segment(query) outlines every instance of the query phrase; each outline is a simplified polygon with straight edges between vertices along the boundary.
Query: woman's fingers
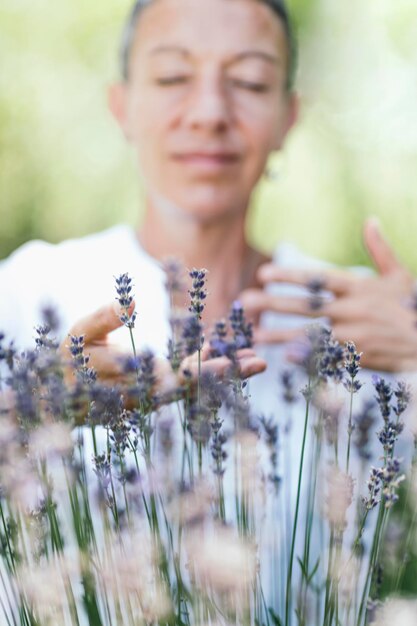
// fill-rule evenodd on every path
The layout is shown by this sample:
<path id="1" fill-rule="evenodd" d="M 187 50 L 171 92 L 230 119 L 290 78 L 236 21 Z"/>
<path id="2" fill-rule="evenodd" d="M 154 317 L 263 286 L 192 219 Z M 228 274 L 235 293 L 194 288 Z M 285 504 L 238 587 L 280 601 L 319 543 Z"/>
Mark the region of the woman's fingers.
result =
<path id="1" fill-rule="evenodd" d="M 324 317 L 333 320 L 362 317 L 366 316 L 368 303 L 372 296 L 366 289 L 364 284 L 364 292 L 358 291 L 338 298 L 299 296 L 287 296 L 271 294 L 261 289 L 248 289 L 242 293 L 240 299 L 248 316 L 257 315 L 270 311 L 277 313 L 315 318 Z"/>
<path id="2" fill-rule="evenodd" d="M 284 344 L 305 336 L 305 325 L 300 328 L 290 329 L 278 329 L 258 328 L 254 330 L 254 340 L 255 344 Z"/>
<path id="3" fill-rule="evenodd" d="M 262 358 L 258 357 L 252 349 L 243 349 L 236 352 L 236 361 L 234 362 L 225 356 L 207 360 L 201 362 L 201 373 L 212 373 L 222 378 L 230 374 L 232 368 L 237 367 L 241 378 L 246 378 L 263 372 L 266 368 L 266 363 Z M 186 358 L 182 363 L 180 377 L 180 382 L 183 383 L 190 379 L 189 374 L 191 374 L 191 379 L 196 382 L 199 374 L 198 355 L 196 354 Z M 188 372 L 188 377 L 184 376 L 184 372 Z"/>
<path id="4" fill-rule="evenodd" d="M 386 318 L 387 299 L 385 286 L 371 281 L 367 281 L 362 284 L 362 289 L 357 288 L 347 295 L 332 299 L 328 298 L 319 299 L 300 296 L 285 296 L 268 293 L 260 289 L 253 289 L 247 290 L 241 294 L 241 301 L 249 317 L 256 316 L 266 312 L 272 312 L 280 314 L 302 316 L 310 318 L 326 318 L 332 323 L 347 321 L 355 322 L 361 320 L 365 322 Z M 398 301 L 397 306 L 407 307 Z M 282 341 L 287 340 L 284 333 Z M 257 338 L 259 342 L 262 331 Z M 278 331 L 277 336 L 279 341 L 280 334 Z"/>
<path id="5" fill-rule="evenodd" d="M 245 379 L 261 373 L 266 369 L 267 365 L 266 361 L 255 355 L 253 356 L 247 356 L 240 359 L 238 361 L 240 368 L 240 372 L 241 378 Z"/>
<path id="6" fill-rule="evenodd" d="M 264 312 L 272 311 L 278 313 L 314 317 L 313 318 L 327 316 L 327 312 L 328 300 L 324 299 L 320 306 L 317 306 L 317 301 L 309 297 L 285 296 L 271 294 L 261 289 L 247 289 L 241 294 L 239 299 L 243 306 L 245 311 L 249 317 L 258 315 Z"/>
<path id="7" fill-rule="evenodd" d="M 93 342 L 105 340 L 108 334 L 120 327 L 122 323 L 120 319 L 120 306 L 115 302 L 101 307 L 93 313 L 86 316 L 73 325 L 68 334 L 75 336 L 85 335 L 85 344 Z"/>
<path id="8" fill-rule="evenodd" d="M 366 248 L 379 273 L 385 275 L 397 271 L 400 269 L 407 271 L 399 261 L 392 248 L 385 239 L 382 234 L 379 222 L 375 217 L 373 217 L 365 221 L 363 232 L 363 237 Z"/>
<path id="9" fill-rule="evenodd" d="M 68 368 L 66 375 L 69 379 L 69 373 L 72 373 L 72 361 L 69 349 L 70 343 L 70 336 L 84 336 L 84 355 L 89 358 L 88 366 L 95 369 L 99 378 L 106 382 L 115 384 L 123 382 L 123 361 L 129 356 L 108 344 L 108 334 L 122 326 L 120 318 L 122 311 L 120 305 L 115 302 L 103 306 L 75 323 L 70 330 L 66 339 L 61 343 L 60 351 Z M 133 311 L 135 305 L 133 301 L 128 312 Z"/>
<path id="10" fill-rule="evenodd" d="M 321 284 L 323 290 L 332 292 L 336 295 L 344 294 L 350 289 L 352 282 L 352 276 L 348 271 L 332 269 L 321 270 L 306 270 L 290 268 L 284 268 L 272 263 L 267 263 L 260 267 L 257 275 L 259 280 L 263 284 L 274 282 L 290 284 L 305 287 L 317 282 Z"/>
<path id="11" fill-rule="evenodd" d="M 87 315 L 76 323 L 69 332 L 70 335 L 78 336 L 85 335 L 85 341 L 86 345 L 95 342 L 103 342 L 111 332 L 121 327 L 123 323 L 120 318 L 122 311 L 120 306 L 117 302 L 113 302 L 101 307 L 91 314 Z M 133 312 L 135 305 L 133 301 L 129 309 L 129 313 Z"/>

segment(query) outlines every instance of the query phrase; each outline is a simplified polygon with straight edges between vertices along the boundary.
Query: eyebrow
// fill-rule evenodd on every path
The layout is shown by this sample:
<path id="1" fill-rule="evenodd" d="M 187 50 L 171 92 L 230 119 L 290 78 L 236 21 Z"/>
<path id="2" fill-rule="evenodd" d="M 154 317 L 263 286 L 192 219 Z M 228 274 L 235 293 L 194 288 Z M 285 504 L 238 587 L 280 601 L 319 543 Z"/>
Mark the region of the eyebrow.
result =
<path id="1" fill-rule="evenodd" d="M 153 55 L 163 53 L 169 53 L 174 52 L 182 55 L 183 56 L 190 56 L 190 54 L 188 50 L 180 46 L 172 45 L 159 45 L 149 50 L 149 54 Z"/>
<path id="2" fill-rule="evenodd" d="M 281 59 L 277 56 L 260 50 L 248 50 L 237 54 L 232 57 L 228 63 L 230 65 L 247 59 L 254 58 L 258 58 L 267 62 L 271 64 L 276 65 L 281 63 Z"/>
<path id="3" fill-rule="evenodd" d="M 231 65 L 244 60 L 252 58 L 257 58 L 265 61 L 273 65 L 278 65 L 282 62 L 280 57 L 260 50 L 246 50 L 234 55 L 228 60 L 227 65 Z M 158 45 L 150 50 L 149 54 L 154 55 L 164 53 L 176 53 L 189 58 L 191 55 L 187 49 L 176 45 Z"/>

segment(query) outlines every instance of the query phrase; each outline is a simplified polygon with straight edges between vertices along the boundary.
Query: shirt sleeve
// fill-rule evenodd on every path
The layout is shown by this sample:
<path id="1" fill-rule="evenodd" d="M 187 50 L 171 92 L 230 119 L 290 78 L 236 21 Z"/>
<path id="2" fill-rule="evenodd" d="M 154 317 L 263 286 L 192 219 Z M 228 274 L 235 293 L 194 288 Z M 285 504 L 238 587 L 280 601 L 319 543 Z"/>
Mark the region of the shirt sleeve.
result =
<path id="1" fill-rule="evenodd" d="M 10 257 L 0 262 L 0 332 L 4 333 L 7 339 L 13 340 L 18 349 L 25 349 L 34 346 L 34 327 L 40 323 L 42 303 L 44 295 L 45 273 L 46 269 L 49 244 L 39 241 L 32 241 L 24 245 L 13 253 Z"/>

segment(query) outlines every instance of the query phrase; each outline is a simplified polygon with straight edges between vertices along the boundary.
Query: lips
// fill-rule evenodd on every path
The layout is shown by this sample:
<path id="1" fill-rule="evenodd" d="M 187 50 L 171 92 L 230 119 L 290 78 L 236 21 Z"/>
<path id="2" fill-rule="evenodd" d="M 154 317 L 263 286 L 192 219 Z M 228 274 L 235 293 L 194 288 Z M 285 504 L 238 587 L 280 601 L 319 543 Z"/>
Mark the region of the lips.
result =
<path id="1" fill-rule="evenodd" d="M 191 152 L 177 153 L 172 155 L 175 162 L 190 168 L 210 172 L 215 172 L 234 165 L 241 159 L 237 153 L 218 151 L 189 151 Z"/>

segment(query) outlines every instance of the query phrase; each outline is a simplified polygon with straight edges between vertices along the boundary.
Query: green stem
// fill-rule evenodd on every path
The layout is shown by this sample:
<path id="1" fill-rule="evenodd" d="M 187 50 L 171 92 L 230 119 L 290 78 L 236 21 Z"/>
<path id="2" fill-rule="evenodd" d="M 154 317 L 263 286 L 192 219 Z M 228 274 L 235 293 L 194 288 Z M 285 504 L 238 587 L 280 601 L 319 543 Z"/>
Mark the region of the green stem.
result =
<path id="1" fill-rule="evenodd" d="M 308 387 L 308 398 L 306 402 L 306 407 L 302 445 L 299 472 L 297 491 L 295 512 L 292 536 L 290 556 L 287 578 L 287 582 L 285 606 L 285 626 L 291 625 L 291 614 L 292 586 L 292 576 L 294 557 L 296 536 L 298 521 L 301 490 L 302 477 L 306 444 L 307 433 L 309 414 L 310 401 L 309 397 L 311 384 L 309 380 Z"/>
<path id="2" fill-rule="evenodd" d="M 351 442 L 351 438 L 353 430 L 352 422 L 353 402 L 353 390 L 352 388 L 350 395 L 350 408 L 349 412 L 348 431 L 348 442 L 347 446 L 346 467 L 346 474 L 350 473 L 349 472 L 350 458 Z"/>
<path id="3" fill-rule="evenodd" d="M 401 587 L 412 543 L 416 533 L 417 517 L 417 505 L 413 503 L 414 509 L 412 517 L 412 521 L 409 527 L 403 551 L 403 557 L 399 568 L 394 591 L 397 592 Z M 410 479 L 408 481 L 405 499 L 405 503 L 410 502 L 412 481 L 416 479 L 417 459 L 417 441 L 415 438 L 414 447 L 415 449 L 412 461 L 412 469 Z M 404 506 L 401 518 L 401 523 L 400 527 L 405 527 L 406 523 L 407 506 Z"/>
<path id="4" fill-rule="evenodd" d="M 334 533 L 334 529 L 332 527 L 330 535 L 329 552 L 327 573 L 326 580 L 326 587 L 324 609 L 324 615 L 323 626 L 330 626 L 331 622 L 332 606 L 331 595 L 332 597 L 331 580 L 332 573 L 333 567 L 333 558 L 335 537 Z"/>
<path id="5" fill-rule="evenodd" d="M 303 559 L 303 572 L 305 572 L 305 576 L 303 575 L 301 586 L 299 612 L 301 624 L 305 624 L 307 607 L 307 594 L 309 585 L 311 581 L 309 581 L 309 567 L 311 539 L 314 515 L 314 508 L 317 488 L 318 476 L 318 469 L 321 453 L 321 432 L 321 415 L 319 415 L 316 432 L 315 445 L 314 453 L 312 455 L 310 471 L 310 476 L 313 477 L 309 484 L 307 501 L 307 505 L 305 525 L 304 550 Z"/>
<path id="6" fill-rule="evenodd" d="M 137 358 L 137 353 L 132 329 L 133 328 L 129 327 L 130 338 L 132 347 L 133 354 L 135 359 Z M 138 373 L 139 375 L 137 365 L 136 368 L 136 372 L 138 376 Z"/>
<path id="7" fill-rule="evenodd" d="M 373 539 L 369 563 L 361 600 L 359 611 L 356 624 L 360 626 L 365 614 L 366 605 L 374 571 L 375 559 L 380 538 L 381 530 L 384 517 L 385 505 L 384 497 L 382 497 L 380 504 L 376 528 Z"/>
<path id="8" fill-rule="evenodd" d="M 11 546 L 10 541 L 9 533 L 4 515 L 3 506 L 0 500 L 0 513 L 5 536 L 8 550 L 9 554 L 9 558 L 6 558 L 8 562 L 10 558 L 10 562 L 7 563 L 11 571 L 15 572 L 16 566 L 14 558 L 14 554 Z"/>

